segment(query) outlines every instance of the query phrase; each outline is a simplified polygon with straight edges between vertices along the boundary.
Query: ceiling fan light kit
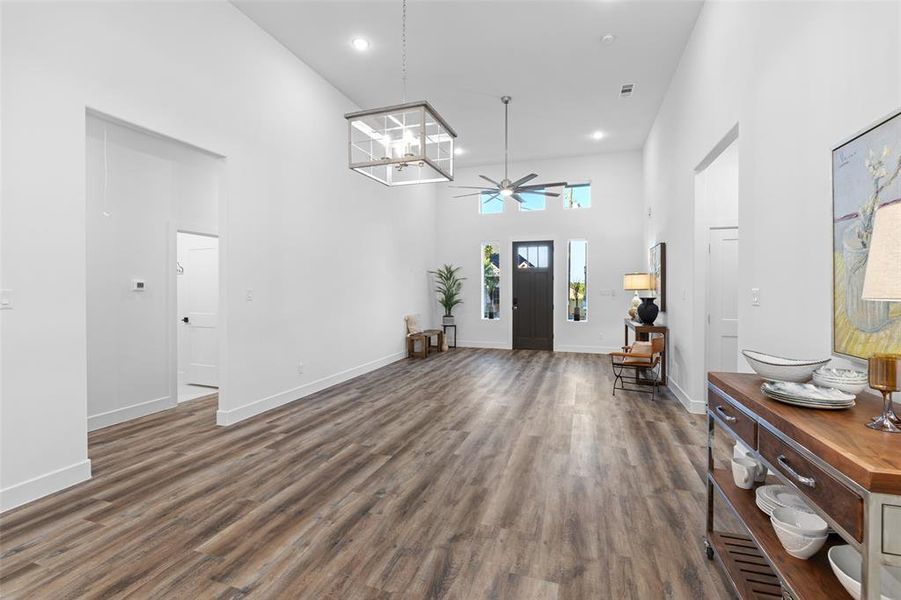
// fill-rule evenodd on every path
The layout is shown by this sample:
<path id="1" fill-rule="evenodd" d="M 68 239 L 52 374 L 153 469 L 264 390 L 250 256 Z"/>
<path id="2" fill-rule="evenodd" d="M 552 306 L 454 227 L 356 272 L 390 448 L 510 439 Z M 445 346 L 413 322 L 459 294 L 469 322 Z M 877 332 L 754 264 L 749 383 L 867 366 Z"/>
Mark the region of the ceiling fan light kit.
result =
<path id="1" fill-rule="evenodd" d="M 502 96 L 501 101 L 504 105 L 504 126 L 505 142 L 504 177 L 499 182 L 484 175 L 478 175 L 494 187 L 476 186 L 451 186 L 456 188 L 478 190 L 477 192 L 472 192 L 454 196 L 456 198 L 485 195 L 484 203 L 488 203 L 500 197 L 506 198 L 511 197 L 521 204 L 526 200 L 521 195 L 526 193 L 551 197 L 559 197 L 560 193 L 547 191 L 547 188 L 565 187 L 567 182 L 556 182 L 526 185 L 526 184 L 539 176 L 533 172 L 514 181 L 510 180 L 508 176 L 509 150 L 509 104 L 511 100 L 511 96 Z"/>
<path id="2" fill-rule="evenodd" d="M 427 101 L 406 102 L 406 0 L 402 4 L 402 65 L 403 103 L 396 105 L 352 112 L 345 114 L 348 124 L 348 162 L 351 169 L 388 186 L 395 186 L 452 181 L 454 168 L 454 141 L 457 136 L 453 129 Z"/>

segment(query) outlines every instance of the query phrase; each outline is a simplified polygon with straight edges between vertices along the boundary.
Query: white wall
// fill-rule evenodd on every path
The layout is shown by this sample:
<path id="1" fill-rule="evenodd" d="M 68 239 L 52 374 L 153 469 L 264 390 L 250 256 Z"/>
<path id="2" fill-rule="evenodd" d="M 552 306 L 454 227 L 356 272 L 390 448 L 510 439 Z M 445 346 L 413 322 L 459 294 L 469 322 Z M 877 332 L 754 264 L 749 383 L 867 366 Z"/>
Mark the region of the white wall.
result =
<path id="1" fill-rule="evenodd" d="M 562 198 L 547 198 L 546 211 L 520 212 L 514 199 L 506 199 L 503 214 L 478 214 L 479 197 L 452 198 L 468 191 L 443 185 L 439 194 L 438 213 L 438 249 L 435 262 L 463 266 L 462 274 L 468 278 L 464 285 L 464 304 L 455 310 L 462 346 L 510 348 L 512 339 L 511 278 L 512 242 L 516 240 L 553 240 L 555 249 L 554 316 L 555 349 L 559 351 L 588 352 L 609 352 L 622 346 L 623 324 L 632 296 L 622 290 L 622 275 L 627 272 L 647 269 L 648 254 L 642 237 L 641 156 L 638 152 L 605 154 L 564 159 L 515 163 L 511 168 L 515 174 L 539 173 L 536 183 L 562 180 L 575 183 L 591 181 L 592 208 L 564 210 Z M 588 301 L 588 321 L 567 322 L 567 241 L 588 240 L 587 277 Z M 480 248 L 483 242 L 500 243 L 501 276 L 500 320 L 481 319 Z M 454 183 L 458 185 L 479 185 L 478 174 L 501 178 L 503 165 L 458 169 Z"/>
<path id="2" fill-rule="evenodd" d="M 89 431 L 177 405 L 177 397 L 172 370 L 172 337 L 177 326 L 173 305 L 174 229 L 189 224 L 204 231 L 217 232 L 221 160 L 184 145 L 130 129 L 90 115 L 87 120 L 86 177 L 87 410 Z M 145 280 L 145 291 L 131 291 L 131 280 L 136 278 Z"/>
<path id="3" fill-rule="evenodd" d="M 647 243 L 667 241 L 669 294 L 666 321 L 671 329 L 671 386 L 694 411 L 704 410 L 703 365 L 692 308 L 695 301 L 693 247 L 693 171 L 727 133 L 738 123 L 739 183 L 741 240 L 739 286 L 739 346 L 790 356 L 813 357 L 830 355 L 831 265 L 831 207 L 830 150 L 836 143 L 901 105 L 901 38 L 898 2 L 707 2 L 703 9 L 644 148 L 645 203 L 653 212 L 646 224 Z M 760 287 L 761 307 L 750 306 L 750 288 Z"/>
<path id="4" fill-rule="evenodd" d="M 424 271 L 433 264 L 434 188 L 427 186 L 390 190 L 347 170 L 345 113 L 356 106 L 226 2 L 182 3 L 3 3 L 2 34 L 2 287 L 15 290 L 16 308 L 3 312 L 0 505 L 6 509 L 88 477 L 85 218 L 85 111 L 87 107 L 227 157 L 219 216 L 222 252 L 223 351 L 219 422 L 228 424 L 403 356 L 403 314 L 430 310 Z"/>

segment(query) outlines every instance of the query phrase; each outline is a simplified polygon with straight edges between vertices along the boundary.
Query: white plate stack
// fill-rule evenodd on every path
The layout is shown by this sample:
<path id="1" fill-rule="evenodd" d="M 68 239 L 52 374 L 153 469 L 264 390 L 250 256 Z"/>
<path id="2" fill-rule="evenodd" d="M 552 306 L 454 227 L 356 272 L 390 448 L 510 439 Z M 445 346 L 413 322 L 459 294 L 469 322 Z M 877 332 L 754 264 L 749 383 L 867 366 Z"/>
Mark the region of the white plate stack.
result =
<path id="1" fill-rule="evenodd" d="M 761 385 L 761 391 L 769 398 L 788 404 L 810 408 L 838 410 L 855 406 L 855 396 L 837 389 L 808 384 L 785 382 L 768 382 Z"/>
<path id="2" fill-rule="evenodd" d="M 866 372 L 859 371 L 851 369 L 844 369 L 820 367 L 813 372 L 812 376 L 814 384 L 824 387 L 837 389 L 855 395 L 860 393 L 868 386 L 868 376 Z"/>
<path id="3" fill-rule="evenodd" d="M 756 488 L 756 504 L 758 508 L 768 516 L 772 517 L 773 511 L 779 508 L 791 508 L 803 512 L 811 514 L 816 514 L 797 493 L 793 492 L 788 486 L 782 485 L 774 484 L 772 485 L 766 485 Z M 834 532 L 830 527 L 829 533 Z"/>
<path id="4" fill-rule="evenodd" d="M 813 514 L 814 513 L 807 505 L 801 497 L 790 490 L 790 488 L 784 485 L 766 485 L 756 488 L 756 504 L 764 513 L 771 517 L 773 512 L 777 508 L 787 507 Z"/>

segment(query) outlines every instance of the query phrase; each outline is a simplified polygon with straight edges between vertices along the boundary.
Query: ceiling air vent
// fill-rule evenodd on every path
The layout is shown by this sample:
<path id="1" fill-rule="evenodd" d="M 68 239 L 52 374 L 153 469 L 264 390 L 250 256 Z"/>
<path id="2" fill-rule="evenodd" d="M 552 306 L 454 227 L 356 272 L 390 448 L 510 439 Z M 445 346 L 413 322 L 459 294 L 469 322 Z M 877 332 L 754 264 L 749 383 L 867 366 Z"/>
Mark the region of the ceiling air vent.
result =
<path id="1" fill-rule="evenodd" d="M 633 93 L 634 88 L 634 84 L 626 84 L 622 85 L 620 93 L 620 98 L 626 98 L 630 97 Z"/>

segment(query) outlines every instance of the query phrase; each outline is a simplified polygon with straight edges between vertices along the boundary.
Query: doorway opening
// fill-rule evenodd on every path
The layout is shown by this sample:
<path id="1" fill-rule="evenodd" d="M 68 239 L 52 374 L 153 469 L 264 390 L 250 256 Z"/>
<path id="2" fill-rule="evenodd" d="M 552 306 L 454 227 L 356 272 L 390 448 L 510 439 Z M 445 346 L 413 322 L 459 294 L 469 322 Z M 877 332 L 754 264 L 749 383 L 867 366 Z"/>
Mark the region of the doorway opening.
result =
<path id="1" fill-rule="evenodd" d="M 695 339 L 699 345 L 697 355 L 704 358 L 700 366 L 701 390 L 705 390 L 707 371 L 739 371 L 739 312 L 738 305 L 739 239 L 739 165 L 738 126 L 736 125 L 714 149 L 696 170 L 695 181 L 695 237 L 696 241 L 695 264 L 695 297 L 699 299 L 695 309 Z"/>
<path id="2" fill-rule="evenodd" d="M 219 253 L 218 249 L 220 190 L 224 176 L 223 157 L 90 109 L 86 111 L 86 182 L 85 243 L 86 247 L 87 393 L 88 432 L 178 406 L 179 398 L 178 264 L 188 262 L 177 257 L 179 231 L 199 235 L 208 251 L 189 254 L 205 277 L 196 284 L 210 288 L 192 301 L 198 306 L 186 309 L 197 313 L 198 334 L 188 333 L 187 339 L 200 338 L 195 364 L 219 365 L 219 349 L 225 340 L 216 339 L 219 297 Z M 216 370 L 187 378 L 185 382 L 219 385 L 220 374 Z M 204 396 L 218 391 L 207 387 Z"/>
<path id="3" fill-rule="evenodd" d="M 180 231 L 176 233 L 176 274 L 178 330 L 177 357 L 177 398 L 180 403 L 208 396 L 218 391 L 219 381 L 219 333 L 218 324 L 219 290 L 219 241 L 218 236 Z"/>
<path id="4" fill-rule="evenodd" d="M 553 316 L 554 311 L 553 298 L 553 268 L 554 246 L 552 241 L 524 241 L 513 243 L 513 254 L 515 262 L 512 278 L 512 308 L 513 312 L 512 327 L 513 332 L 512 347 L 516 349 L 553 350 Z"/>

